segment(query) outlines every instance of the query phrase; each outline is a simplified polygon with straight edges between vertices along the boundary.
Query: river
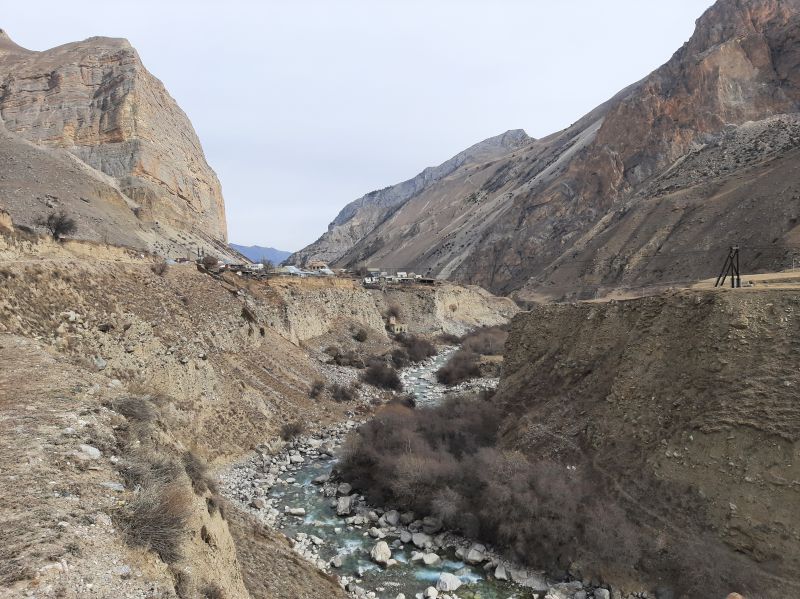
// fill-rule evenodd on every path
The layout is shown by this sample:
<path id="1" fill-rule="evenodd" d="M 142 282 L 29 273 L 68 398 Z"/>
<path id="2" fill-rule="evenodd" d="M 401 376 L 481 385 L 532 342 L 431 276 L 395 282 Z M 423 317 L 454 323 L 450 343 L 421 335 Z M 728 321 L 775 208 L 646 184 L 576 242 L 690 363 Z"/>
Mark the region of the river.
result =
<path id="1" fill-rule="evenodd" d="M 347 523 L 343 517 L 337 516 L 330 484 L 325 493 L 320 481 L 327 477 L 335 463 L 332 451 L 318 451 L 303 444 L 305 455 L 295 449 L 295 456 L 303 456 L 302 464 L 292 464 L 291 455 L 272 460 L 269 467 L 274 474 L 278 465 L 281 472 L 264 497 L 270 516 L 268 522 L 293 540 L 297 551 L 321 567 L 340 576 L 358 596 L 394 599 L 401 593 L 408 599 L 423 597 L 428 587 L 435 587 L 443 571 L 455 575 L 462 585 L 455 591 L 439 591 L 438 597 L 457 597 L 463 599 L 501 599 L 534 597 L 533 591 L 513 582 L 495 579 L 494 574 L 499 561 L 496 556 L 479 564 L 471 565 L 457 557 L 454 547 L 440 547 L 421 551 L 410 542 L 402 543 L 399 534 L 403 527 L 378 529 L 377 512 L 369 519 L 369 509 L 358 509 L 366 522 Z M 418 405 L 434 405 L 443 399 L 445 388 L 435 381 L 435 372 L 458 349 L 450 346 L 424 363 L 404 369 L 401 374 L 405 390 L 415 396 Z M 387 568 L 378 565 L 370 558 L 370 552 L 379 539 L 369 535 L 385 534 L 393 558 L 397 563 Z M 438 555 L 442 561 L 428 565 L 411 557 L 418 552 Z M 351 423 L 330 438 L 340 440 L 355 423 Z M 294 515 L 288 510 L 300 511 L 305 512 Z"/>

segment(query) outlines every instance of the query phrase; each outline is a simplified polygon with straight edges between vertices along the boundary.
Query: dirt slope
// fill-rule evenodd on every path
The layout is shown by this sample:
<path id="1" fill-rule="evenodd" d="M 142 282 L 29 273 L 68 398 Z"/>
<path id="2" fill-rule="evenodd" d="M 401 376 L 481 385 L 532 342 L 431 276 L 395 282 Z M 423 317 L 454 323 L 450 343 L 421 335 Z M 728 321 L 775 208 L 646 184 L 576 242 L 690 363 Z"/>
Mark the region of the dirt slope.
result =
<path id="1" fill-rule="evenodd" d="M 754 575 L 765 598 L 795 595 L 800 589 L 800 409 L 797 399 L 800 379 L 797 363 L 800 334 L 800 301 L 795 290 L 743 290 L 689 291 L 621 302 L 545 305 L 517 316 L 513 322 L 498 396 L 510 413 L 505 429 L 504 443 L 531 456 L 549 456 L 564 464 L 600 471 L 633 521 L 650 531 L 653 539 L 684 553 L 702 537 L 735 551 L 730 559 L 743 559 L 741 566 Z M 637 578 L 634 567 L 627 575 Z"/>

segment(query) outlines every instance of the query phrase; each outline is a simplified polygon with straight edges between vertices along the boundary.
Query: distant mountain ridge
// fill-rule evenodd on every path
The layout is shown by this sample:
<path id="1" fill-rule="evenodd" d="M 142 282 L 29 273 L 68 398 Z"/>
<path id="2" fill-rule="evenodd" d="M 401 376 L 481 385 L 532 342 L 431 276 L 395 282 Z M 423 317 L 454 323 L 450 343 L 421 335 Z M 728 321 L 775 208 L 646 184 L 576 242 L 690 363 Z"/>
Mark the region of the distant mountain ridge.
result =
<path id="1" fill-rule="evenodd" d="M 254 262 L 258 262 L 263 259 L 267 259 L 274 264 L 278 265 L 288 258 L 291 254 L 291 252 L 279 250 L 271 247 L 264 247 L 255 245 L 251 246 L 247 246 L 231 243 L 230 242 L 229 246 Z"/>
<path id="2" fill-rule="evenodd" d="M 800 185 L 796 173 L 800 160 L 800 137 L 797 132 L 800 103 L 800 0 L 719 0 L 697 20 L 694 35 L 661 68 L 626 88 L 564 130 L 538 140 L 529 140 L 497 157 L 481 157 L 402 193 L 399 201 L 385 201 L 399 186 L 368 195 L 345 208 L 319 240 L 295 256 L 323 257 L 341 267 L 361 265 L 404 269 L 482 286 L 495 293 L 516 295 L 524 299 L 591 298 L 614 289 L 652 287 L 716 275 L 729 244 L 748 246 L 746 271 L 771 270 L 791 265 L 792 246 L 800 243 Z"/>
<path id="3" fill-rule="evenodd" d="M 396 210 L 412 198 L 423 192 L 437 182 L 468 166 L 496 159 L 533 141 L 522 129 L 515 129 L 482 141 L 459 153 L 436 167 L 428 167 L 413 178 L 392 186 L 371 192 L 345 206 L 329 226 L 328 231 L 312 244 L 291 256 L 291 262 L 299 264 L 312 259 L 320 259 L 326 262 L 333 262 L 343 257 L 356 244 L 385 220 Z"/>

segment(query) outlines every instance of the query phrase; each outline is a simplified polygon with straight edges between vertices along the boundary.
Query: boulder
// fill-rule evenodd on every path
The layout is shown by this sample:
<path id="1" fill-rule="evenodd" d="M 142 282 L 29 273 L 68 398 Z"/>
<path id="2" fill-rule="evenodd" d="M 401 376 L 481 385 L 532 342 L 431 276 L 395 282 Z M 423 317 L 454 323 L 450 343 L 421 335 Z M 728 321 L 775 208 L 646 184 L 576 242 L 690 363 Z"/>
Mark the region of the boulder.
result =
<path id="1" fill-rule="evenodd" d="M 408 543 L 412 541 L 412 535 L 409 531 L 404 530 L 400 532 L 400 540 L 403 544 Z"/>
<path id="2" fill-rule="evenodd" d="M 330 563 L 332 567 L 337 568 L 341 568 L 344 562 L 344 557 L 341 555 L 336 555 L 331 561 Z"/>
<path id="3" fill-rule="evenodd" d="M 287 506 L 285 509 L 285 513 L 292 516 L 299 517 L 305 516 L 306 512 L 304 508 L 292 508 Z"/>
<path id="4" fill-rule="evenodd" d="M 429 587 L 424 591 L 424 595 L 425 599 L 437 599 L 438 595 L 438 590 L 434 587 Z"/>
<path id="5" fill-rule="evenodd" d="M 443 525 L 442 521 L 438 518 L 427 516 L 422 521 L 422 528 L 423 532 L 427 534 L 432 535 L 438 532 L 442 529 Z"/>
<path id="6" fill-rule="evenodd" d="M 250 503 L 250 506 L 256 509 L 260 510 L 265 508 L 266 504 L 265 500 L 259 497 L 255 497 Z"/>
<path id="7" fill-rule="evenodd" d="M 352 486 L 348 483 L 340 483 L 337 487 L 337 494 L 343 496 L 349 495 L 352 491 Z"/>
<path id="8" fill-rule="evenodd" d="M 508 580 L 508 576 L 504 565 L 501 564 L 496 567 L 494 574 L 494 577 L 498 580 L 504 580 L 502 581 Z"/>
<path id="9" fill-rule="evenodd" d="M 447 592 L 456 591 L 462 584 L 460 579 L 456 576 L 447 572 L 440 573 L 440 575 L 436 585 L 437 590 Z"/>
<path id="10" fill-rule="evenodd" d="M 596 588 L 593 593 L 595 599 L 610 599 L 610 593 L 607 589 L 601 588 Z M 730 595 L 729 598 L 730 599 Z"/>
<path id="11" fill-rule="evenodd" d="M 338 516 L 346 516 L 350 514 L 352 510 L 352 504 L 353 496 L 344 496 L 338 498 L 336 506 L 336 512 Z"/>
<path id="12" fill-rule="evenodd" d="M 420 548 L 424 548 L 431 543 L 431 537 L 424 533 L 414 533 L 412 536 L 412 542 L 415 546 Z"/>
<path id="13" fill-rule="evenodd" d="M 425 553 L 422 560 L 426 566 L 434 566 L 440 564 L 442 560 L 436 553 Z"/>
<path id="14" fill-rule="evenodd" d="M 482 563 L 486 560 L 485 549 L 482 545 L 477 545 L 477 544 L 470 547 L 463 559 L 468 563 L 474 565 Z"/>
<path id="15" fill-rule="evenodd" d="M 390 510 L 385 513 L 383 517 L 386 522 L 390 526 L 397 526 L 400 521 L 400 513 L 396 510 Z"/>
<path id="16" fill-rule="evenodd" d="M 386 565 L 391 558 L 391 551 L 388 545 L 385 541 L 378 541 L 370 552 L 371 559 L 376 563 L 382 565 Z"/>

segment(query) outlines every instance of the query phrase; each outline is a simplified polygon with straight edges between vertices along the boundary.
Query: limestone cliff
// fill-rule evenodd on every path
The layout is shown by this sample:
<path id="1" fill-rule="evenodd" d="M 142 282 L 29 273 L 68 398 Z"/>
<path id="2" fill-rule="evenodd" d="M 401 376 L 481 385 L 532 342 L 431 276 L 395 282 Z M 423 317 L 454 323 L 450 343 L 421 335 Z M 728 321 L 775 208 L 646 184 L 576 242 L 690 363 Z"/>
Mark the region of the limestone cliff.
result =
<path id="1" fill-rule="evenodd" d="M 14 43 L 0 30 L 0 122 L 10 134 L 46 149 L 66 150 L 92 169 L 105 184 L 116 187 L 140 222 L 189 234 L 206 236 L 212 241 L 225 242 L 227 238 L 224 205 L 219 180 L 207 163 L 198 138 L 189 120 L 160 82 L 143 65 L 136 51 L 126 40 L 97 37 L 39 52 L 27 51 Z M 48 174 L 29 173 L 30 179 Z"/>
<path id="2" fill-rule="evenodd" d="M 786 247 L 798 234 L 796 167 L 800 140 L 795 131 L 800 102 L 799 46 L 800 0 L 720 0 L 699 19 L 693 36 L 663 67 L 625 89 L 563 131 L 529 143 L 497 159 L 457 171 L 434 182 L 390 212 L 337 261 L 340 266 L 360 264 L 403 268 L 476 284 L 500 293 L 516 292 L 527 298 L 592 297 L 622 284 L 636 288 L 713 275 L 728 245 L 738 242 L 753 247 Z M 748 256 L 746 270 L 785 266 L 786 252 L 754 253 Z"/>

